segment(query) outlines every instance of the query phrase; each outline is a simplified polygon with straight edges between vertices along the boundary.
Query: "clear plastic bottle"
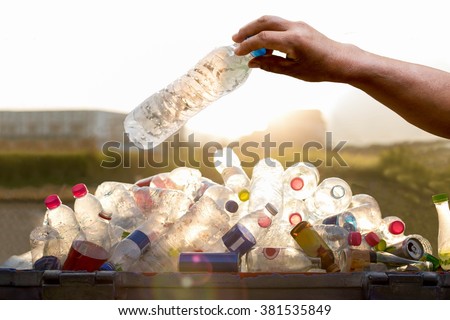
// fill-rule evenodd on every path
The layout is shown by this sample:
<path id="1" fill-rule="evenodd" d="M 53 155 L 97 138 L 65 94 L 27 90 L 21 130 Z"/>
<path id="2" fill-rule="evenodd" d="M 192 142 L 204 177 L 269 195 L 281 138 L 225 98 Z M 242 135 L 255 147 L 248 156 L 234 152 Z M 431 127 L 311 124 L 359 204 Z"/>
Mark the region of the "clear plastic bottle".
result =
<path id="1" fill-rule="evenodd" d="M 324 240 L 308 221 L 302 221 L 293 228 L 290 232 L 291 235 L 307 255 L 311 257 L 317 257 L 321 259 L 321 264 L 322 268 L 329 272 L 338 272 L 340 271 L 339 267 L 336 263 L 335 257 L 333 252 Z"/>
<path id="2" fill-rule="evenodd" d="M 321 262 L 320 258 L 315 258 L 307 256 L 301 249 L 288 247 L 254 247 L 245 255 L 246 271 L 249 272 L 306 272 L 312 269 L 316 271 L 321 268 Z"/>
<path id="3" fill-rule="evenodd" d="M 438 256 L 440 260 L 442 269 L 445 270 L 450 270 L 450 211 L 449 207 L 448 194 L 443 193 L 432 196 L 432 200 L 435 206 L 438 216 L 439 229 L 438 230 Z"/>
<path id="4" fill-rule="evenodd" d="M 100 268 L 100 270 L 117 271 L 128 271 L 132 265 L 136 262 L 150 245 L 154 232 L 154 224 L 147 222 L 140 226 L 123 240 L 118 243 L 113 250 L 110 258 Z"/>
<path id="5" fill-rule="evenodd" d="M 296 225 L 300 222 L 308 219 L 306 206 L 303 200 L 296 199 L 289 195 L 283 195 L 283 210 L 281 215 L 277 215 L 277 219 L 280 224 L 290 225 L 292 229 L 292 227 Z"/>
<path id="6" fill-rule="evenodd" d="M 278 160 L 271 158 L 263 158 L 254 166 L 251 180 L 250 189 L 249 212 L 254 212 L 264 208 L 268 202 L 277 210 L 281 212 L 283 203 L 283 178 L 284 168 Z"/>
<path id="7" fill-rule="evenodd" d="M 366 202 L 367 203 L 362 203 L 352 207 L 347 208 L 342 214 L 351 214 L 356 220 L 356 224 L 357 230 L 362 233 L 366 233 L 378 229 L 382 221 L 381 213 L 378 206 L 372 203 Z"/>
<path id="8" fill-rule="evenodd" d="M 321 223 L 327 225 L 336 225 L 341 227 L 345 229 L 349 232 L 358 230 L 357 225 L 356 217 L 349 211 L 345 211 L 345 212 L 325 218 Z"/>
<path id="9" fill-rule="evenodd" d="M 104 262 L 110 257 L 110 251 L 112 243 L 113 232 L 109 222 L 111 219 L 111 215 L 105 212 L 101 212 L 94 221 L 78 234 L 72 243 L 68 256 L 63 266 L 63 270 L 84 270 L 91 272 L 99 269 Z"/>
<path id="10" fill-rule="evenodd" d="M 313 195 L 305 200 L 306 205 L 309 212 L 309 217 L 311 222 L 320 221 L 329 216 L 337 214 L 347 209 L 352 199 L 352 192 L 350 186 L 343 179 L 335 177 L 329 177 L 331 178 L 324 179 L 317 187 Z"/>
<path id="11" fill-rule="evenodd" d="M 158 221 L 158 223 L 167 224 L 173 223 L 188 211 L 189 207 L 193 204 L 192 198 L 182 191 L 173 189 L 156 188 L 148 187 L 138 187 L 137 186 L 130 188 L 133 192 L 136 204 L 144 214 L 148 220 Z"/>
<path id="12" fill-rule="evenodd" d="M 56 229 L 53 228 L 49 225 L 35 227 L 30 234 L 30 243 L 33 268 L 38 270 L 59 269 L 61 268 L 61 261 L 66 253 L 62 253 L 60 244 L 61 240 L 59 234 Z"/>
<path id="13" fill-rule="evenodd" d="M 221 185 L 212 186 L 205 191 L 203 195 L 212 199 L 213 199 L 220 209 L 225 211 L 230 217 L 230 223 L 233 224 L 241 217 L 247 213 L 248 205 L 238 199 L 238 197 L 234 191 L 228 187 Z"/>
<path id="14" fill-rule="evenodd" d="M 254 56 L 265 54 L 265 50 L 257 51 L 245 56 L 238 56 L 234 55 L 235 44 L 217 48 L 202 59 L 190 70 L 184 75 L 160 91 L 153 94 L 128 114 L 123 125 L 128 135 L 130 140 L 138 146 L 145 149 L 154 148 L 180 129 L 190 118 L 221 97 L 231 92 L 243 84 L 250 74 L 248 63 Z"/>
<path id="15" fill-rule="evenodd" d="M 388 246 L 394 243 L 397 243 L 401 241 L 405 238 L 404 231 L 405 233 L 405 225 L 404 221 L 400 218 L 396 216 L 387 216 L 382 218 L 381 222 L 378 228 L 378 232 L 381 238 L 385 240 L 387 245 Z"/>
<path id="16" fill-rule="evenodd" d="M 345 249 L 350 248 L 355 248 L 359 247 L 362 241 L 362 237 L 360 233 L 356 231 L 349 231 L 337 225 L 332 224 L 328 225 L 324 224 L 317 224 L 312 226 L 327 244 L 333 252 L 335 256 L 336 261 L 338 261 L 340 253 Z"/>
<path id="17" fill-rule="evenodd" d="M 319 182 L 320 176 L 318 169 L 310 163 L 306 162 L 299 162 L 285 169 L 283 176 L 284 194 L 300 200 L 303 200 L 311 196 L 314 192 Z"/>
<path id="18" fill-rule="evenodd" d="M 264 208 L 249 213 L 241 218 L 228 232 L 223 235 L 221 239 L 209 247 L 206 251 L 219 252 L 227 252 L 225 251 L 237 252 L 242 256 L 262 239 L 263 241 L 269 230 L 272 224 L 273 218 L 279 212 L 269 203 L 267 203 Z"/>
<path id="19" fill-rule="evenodd" d="M 80 231 L 80 227 L 76 218 L 73 210 L 69 207 L 63 204 L 62 204 L 61 200 L 57 194 L 53 194 L 48 196 L 45 200 L 45 204 L 47 208 L 44 221 L 44 225 L 48 224 L 57 231 L 61 239 L 60 245 L 62 254 L 61 257 L 61 263 L 64 263 L 73 241 L 76 238 Z"/>
<path id="20" fill-rule="evenodd" d="M 241 166 L 241 162 L 239 158 L 232 148 L 225 148 L 217 150 L 214 156 L 214 162 L 216 170 L 220 173 L 224 181 L 224 185 L 228 187 L 236 193 L 241 201 L 246 201 L 249 199 L 249 195 L 250 179 Z"/>
<path id="21" fill-rule="evenodd" d="M 189 210 L 186 214 L 181 217 L 160 236 L 155 241 L 140 260 L 138 268 L 144 271 L 155 271 L 162 272 L 177 271 L 178 258 L 181 252 L 209 251 L 206 249 L 218 241 L 230 228 L 229 217 L 224 211 L 220 209 L 212 199 L 208 197 L 201 197 Z"/>
<path id="22" fill-rule="evenodd" d="M 130 233 L 147 219 L 137 205 L 132 191 L 130 189 L 134 186 L 130 184 L 106 181 L 99 185 L 96 190 L 94 195 L 101 203 L 104 211 L 112 213 L 111 225 L 117 226 Z"/>
<path id="23" fill-rule="evenodd" d="M 103 215 L 104 211 L 100 201 L 93 194 L 89 193 L 87 186 L 83 183 L 79 183 L 72 187 L 72 193 L 75 199 L 74 204 L 74 212 L 81 229 L 84 230 L 93 223 L 97 220 L 99 215 Z M 107 214 L 108 218 L 111 214 Z"/>

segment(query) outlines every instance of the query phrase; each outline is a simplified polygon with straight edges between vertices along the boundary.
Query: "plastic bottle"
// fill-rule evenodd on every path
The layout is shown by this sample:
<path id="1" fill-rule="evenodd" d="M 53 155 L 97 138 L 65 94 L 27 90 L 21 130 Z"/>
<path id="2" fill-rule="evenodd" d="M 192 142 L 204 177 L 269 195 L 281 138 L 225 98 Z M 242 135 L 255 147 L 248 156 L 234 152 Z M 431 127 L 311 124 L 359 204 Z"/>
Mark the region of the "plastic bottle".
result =
<path id="1" fill-rule="evenodd" d="M 48 224 L 57 231 L 61 239 L 60 245 L 62 254 L 61 257 L 61 263 L 64 263 L 73 241 L 80 231 L 80 227 L 76 218 L 73 210 L 69 207 L 63 204 L 62 204 L 61 200 L 58 195 L 54 194 L 48 196 L 45 200 L 45 204 L 47 208 L 44 221 L 44 225 Z"/>
<path id="2" fill-rule="evenodd" d="M 255 56 L 266 54 L 265 50 L 257 51 L 245 56 L 238 56 L 234 55 L 235 44 L 218 48 L 214 50 L 198 62 L 195 67 L 160 91 L 153 94 L 128 114 L 124 123 L 124 127 L 131 141 L 141 148 L 154 148 L 180 129 L 190 118 L 216 100 L 238 88 L 247 78 L 251 70 L 248 66 L 248 62 Z"/>
<path id="3" fill-rule="evenodd" d="M 440 260 L 442 269 L 445 270 L 450 270 L 450 211 L 449 207 L 448 194 L 443 193 L 432 196 L 432 200 L 437 211 L 439 227 L 438 232 L 438 256 Z"/>
<path id="4" fill-rule="evenodd" d="M 388 246 L 394 243 L 397 243 L 401 241 L 405 238 L 404 231 L 405 233 L 405 225 L 404 221 L 400 218 L 395 216 L 387 216 L 382 219 L 381 223 L 378 228 L 380 237 L 385 240 Z"/>
<path id="5" fill-rule="evenodd" d="M 173 189 L 156 188 L 148 187 L 139 187 L 135 186 L 130 189 L 133 193 L 136 204 L 144 214 L 148 220 L 158 221 L 158 223 L 167 224 L 173 223 L 188 211 L 189 207 L 193 204 L 192 198 L 182 191 Z"/>
<path id="6" fill-rule="evenodd" d="M 381 213 L 378 206 L 372 203 L 362 203 L 352 207 L 347 208 L 342 214 L 351 214 L 357 220 L 355 225 L 358 231 L 362 233 L 366 233 L 378 229 L 381 224 L 382 220 Z"/>
<path id="7" fill-rule="evenodd" d="M 307 212 L 306 206 L 303 200 L 298 200 L 300 199 L 293 198 L 288 195 L 283 195 L 283 200 L 284 202 L 283 207 L 283 211 L 282 215 L 277 216 L 277 219 L 281 219 L 280 223 L 288 225 L 292 227 L 296 225 L 300 222 L 308 219 L 307 215 L 308 211 Z"/>
<path id="8" fill-rule="evenodd" d="M 293 228 L 290 233 L 291 235 L 307 255 L 311 257 L 317 257 L 321 259 L 321 264 L 322 268 L 329 272 L 338 272 L 340 271 L 339 267 L 336 263 L 334 254 L 333 252 L 324 240 L 308 221 L 302 221 Z"/>
<path id="9" fill-rule="evenodd" d="M 273 217 L 277 215 L 278 211 L 268 202 L 265 207 L 250 213 L 244 216 L 229 230 L 224 234 L 220 240 L 210 246 L 206 251 L 217 252 L 224 252 L 228 251 L 233 252 L 237 252 L 242 256 L 258 243 L 259 240 L 264 238 L 272 224 Z"/>
<path id="10" fill-rule="evenodd" d="M 60 243 L 61 241 L 59 234 L 56 229 L 53 228 L 49 225 L 35 227 L 30 234 L 30 243 L 33 269 L 40 270 L 61 269 L 61 259 L 67 254 L 62 252 Z"/>
<path id="11" fill-rule="evenodd" d="M 250 180 L 248 176 L 243 169 L 239 158 L 232 148 L 224 148 L 217 150 L 214 156 L 214 160 L 215 167 L 223 179 L 224 185 L 228 187 L 235 192 L 238 196 L 240 201 L 246 201 L 249 199 L 250 193 L 249 195 Z"/>
<path id="12" fill-rule="evenodd" d="M 137 261 L 149 246 L 152 240 L 156 240 L 154 228 L 154 224 L 148 221 L 140 226 L 124 239 L 116 245 L 109 259 L 100 268 L 100 270 L 119 271 L 128 271 L 133 264 Z"/>
<path id="13" fill-rule="evenodd" d="M 111 241 L 113 235 L 109 220 L 111 220 L 111 215 L 105 212 L 101 212 L 94 221 L 78 234 L 72 244 L 66 261 L 63 266 L 63 270 L 84 270 L 91 272 L 99 269 L 104 262 L 110 257 Z"/>
<path id="14" fill-rule="evenodd" d="M 320 176 L 318 169 L 310 163 L 306 162 L 299 162 L 285 169 L 283 176 L 284 194 L 289 195 L 296 199 L 303 200 L 311 196 L 314 192 L 319 182 Z"/>
<path id="15" fill-rule="evenodd" d="M 342 179 L 336 177 L 332 177 L 323 180 L 317 187 L 313 195 L 305 200 L 306 205 L 309 212 L 309 218 L 311 222 L 320 221 L 329 216 L 337 214 L 346 210 L 350 203 L 352 198 L 352 192 L 350 186 Z"/>
<path id="16" fill-rule="evenodd" d="M 197 202 L 192 205 L 188 212 L 179 219 L 151 244 L 151 248 L 142 257 L 139 263 L 138 270 L 147 271 L 156 271 L 160 272 L 177 271 L 178 258 L 181 252 L 207 251 L 207 248 L 218 241 L 230 228 L 228 214 L 221 210 L 211 198 L 207 197 L 201 197 Z"/>
<path id="17" fill-rule="evenodd" d="M 130 189 L 134 186 L 130 184 L 106 181 L 99 185 L 96 190 L 94 196 L 101 201 L 103 209 L 107 212 L 112 213 L 111 225 L 117 226 L 130 233 L 146 220 L 146 218 L 137 205 L 134 198 L 133 192 Z"/>
<path id="18" fill-rule="evenodd" d="M 81 229 L 84 230 L 92 224 L 97 220 L 99 215 L 103 215 L 104 211 L 100 201 L 93 194 L 89 193 L 87 186 L 83 183 L 79 183 L 72 187 L 72 193 L 75 199 L 74 204 L 74 212 Z M 109 214 L 107 214 L 109 220 Z"/>
<path id="19" fill-rule="evenodd" d="M 315 258 L 307 256 L 301 249 L 286 247 L 254 247 L 245 255 L 246 271 L 249 272 L 306 272 L 312 269 L 317 272 L 321 267 L 321 262 L 320 258 Z"/>
<path id="20" fill-rule="evenodd" d="M 213 199 L 220 209 L 225 211 L 230 217 L 230 224 L 233 224 L 239 220 L 239 218 L 248 213 L 247 211 L 248 207 L 248 203 L 241 202 L 234 191 L 227 187 L 222 185 L 216 185 L 209 188 L 204 192 L 203 196 Z"/>
<path id="21" fill-rule="evenodd" d="M 254 166 L 251 180 L 250 189 L 249 212 L 254 212 L 264 208 L 268 202 L 277 210 L 281 212 L 283 201 L 283 183 L 282 179 L 284 168 L 278 160 L 271 158 L 263 158 Z"/>
<path id="22" fill-rule="evenodd" d="M 327 244 L 333 252 L 335 256 L 336 261 L 338 261 L 341 251 L 348 248 L 354 248 L 359 247 L 362 241 L 362 237 L 360 233 L 356 231 L 349 231 L 337 225 L 315 224 L 317 225 L 313 225 L 314 230 L 318 232 L 321 237 Z"/>
<path id="23" fill-rule="evenodd" d="M 356 217 L 349 211 L 345 211 L 345 212 L 325 218 L 322 222 L 322 224 L 329 225 L 336 225 L 341 227 L 345 229 L 349 232 L 358 230 L 357 225 Z"/>

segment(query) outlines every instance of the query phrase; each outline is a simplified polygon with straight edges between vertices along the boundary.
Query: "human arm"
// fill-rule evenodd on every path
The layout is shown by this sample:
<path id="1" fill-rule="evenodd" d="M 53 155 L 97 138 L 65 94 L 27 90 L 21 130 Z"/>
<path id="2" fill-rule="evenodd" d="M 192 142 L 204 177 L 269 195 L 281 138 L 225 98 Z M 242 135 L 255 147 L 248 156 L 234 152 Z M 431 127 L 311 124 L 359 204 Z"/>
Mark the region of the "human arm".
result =
<path id="1" fill-rule="evenodd" d="M 233 36 L 233 40 L 240 44 L 235 51 L 237 55 L 245 55 L 252 51 L 263 47 L 269 49 L 267 55 L 256 58 L 250 61 L 249 66 L 276 73 L 288 75 L 302 80 L 315 82 L 326 81 L 346 83 L 362 90 L 401 116 L 407 121 L 424 130 L 441 137 L 450 138 L 450 73 L 426 66 L 398 60 L 374 54 L 363 50 L 353 45 L 341 43 L 328 38 L 304 22 L 294 22 L 272 16 L 264 16 L 252 22 L 240 29 L 238 33 Z M 271 54 L 273 50 L 285 53 L 286 58 Z"/>

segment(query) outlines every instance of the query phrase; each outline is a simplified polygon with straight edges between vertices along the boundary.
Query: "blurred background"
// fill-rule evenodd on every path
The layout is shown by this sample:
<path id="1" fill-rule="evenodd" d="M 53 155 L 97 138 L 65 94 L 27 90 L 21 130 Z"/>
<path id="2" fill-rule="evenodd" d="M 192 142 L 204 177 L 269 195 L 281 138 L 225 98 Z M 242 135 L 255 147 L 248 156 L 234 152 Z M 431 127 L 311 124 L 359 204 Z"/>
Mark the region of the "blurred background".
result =
<path id="1" fill-rule="evenodd" d="M 350 0 L 334 1 L 228 1 L 220 5 L 205 1 L 168 0 L 163 2 L 82 0 L 76 2 L 19 0 L 14 2 L 0 1 L 0 142 L 0 263 L 9 257 L 29 250 L 28 236 L 31 230 L 41 223 L 46 209 L 43 201 L 48 194 L 58 193 L 66 204 L 72 206 L 71 187 L 78 182 L 85 182 L 93 193 L 102 181 L 130 182 L 175 168 L 180 162 L 200 169 L 204 175 L 221 183 L 220 176 L 204 161 L 209 155 L 207 147 L 212 141 L 221 144 L 256 142 L 259 146 L 251 149 L 253 155 L 276 157 L 286 166 L 295 161 L 310 161 L 318 165 L 321 179 L 332 176 L 341 177 L 349 183 L 353 192 L 370 194 L 379 202 L 383 216 L 397 215 L 406 221 L 406 234 L 418 233 L 429 239 L 435 249 L 438 229 L 436 212 L 430 198 L 434 193 L 450 192 L 450 141 L 429 134 L 409 124 L 393 112 L 358 90 L 343 84 L 310 83 L 254 70 L 243 87 L 213 104 L 193 118 L 180 132 L 180 140 L 185 141 L 193 134 L 200 147 L 175 151 L 159 149 L 138 153 L 123 135 L 123 120 L 128 112 L 149 96 L 182 75 L 213 48 L 231 43 L 231 37 L 240 27 L 264 14 L 278 15 L 290 20 L 303 20 L 333 39 L 354 44 L 371 52 L 450 71 L 450 42 L 442 40 L 450 25 L 444 9 L 445 1 L 381 1 L 374 2 Z M 291 147 L 282 151 L 276 147 L 268 151 L 260 146 L 268 134 L 276 146 L 289 141 Z M 251 161 L 240 149 L 235 148 L 243 160 Z M 157 165 L 157 159 L 168 161 L 168 166 Z M 312 143 L 320 147 L 304 149 Z M 245 168 L 251 176 L 252 165 Z M 107 144 L 115 140 L 120 146 Z"/>

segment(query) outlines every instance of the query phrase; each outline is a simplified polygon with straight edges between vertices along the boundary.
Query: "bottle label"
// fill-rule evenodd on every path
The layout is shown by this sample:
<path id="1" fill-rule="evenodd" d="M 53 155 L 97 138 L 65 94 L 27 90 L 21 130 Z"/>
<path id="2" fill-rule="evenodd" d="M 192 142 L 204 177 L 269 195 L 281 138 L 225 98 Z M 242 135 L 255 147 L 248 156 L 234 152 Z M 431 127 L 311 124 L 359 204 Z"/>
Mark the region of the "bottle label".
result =
<path id="1" fill-rule="evenodd" d="M 146 234 L 138 230 L 135 230 L 127 237 L 130 241 L 131 240 L 136 243 L 141 250 L 142 251 L 146 246 L 150 244 L 150 240 Z"/>

